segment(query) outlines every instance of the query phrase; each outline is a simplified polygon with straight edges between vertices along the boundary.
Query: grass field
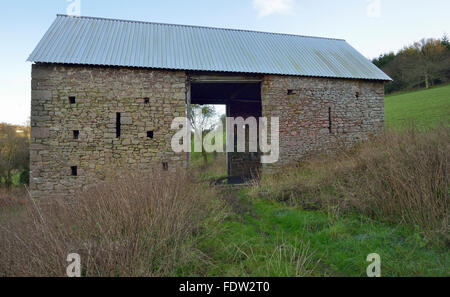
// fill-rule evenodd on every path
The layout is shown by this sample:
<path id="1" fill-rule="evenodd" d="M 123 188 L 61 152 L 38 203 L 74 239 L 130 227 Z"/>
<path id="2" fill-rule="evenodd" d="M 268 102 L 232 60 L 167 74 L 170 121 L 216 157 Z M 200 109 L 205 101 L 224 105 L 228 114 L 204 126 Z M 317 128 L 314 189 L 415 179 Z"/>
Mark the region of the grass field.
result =
<path id="1" fill-rule="evenodd" d="M 242 206 L 223 225 L 223 232 L 202 242 L 201 249 L 211 258 L 215 260 L 207 272 L 207 276 L 352 276 L 366 276 L 366 269 L 369 263 L 365 261 L 368 254 L 377 253 L 382 257 L 382 276 L 449 276 L 450 255 L 448 249 L 434 246 L 432 242 L 426 240 L 412 228 L 384 223 L 356 214 L 341 216 L 336 216 L 329 212 L 305 210 L 299 207 L 290 207 L 282 203 L 272 202 L 265 199 L 250 199 L 245 190 L 238 194 L 238 203 Z"/>
<path id="2" fill-rule="evenodd" d="M 450 83 L 448 85 L 437 87 L 427 90 L 413 91 L 386 96 L 385 102 L 386 104 L 386 126 L 395 129 L 403 129 L 411 125 L 413 121 L 420 129 L 435 128 L 442 122 L 446 122 L 448 124 L 450 120 Z"/>

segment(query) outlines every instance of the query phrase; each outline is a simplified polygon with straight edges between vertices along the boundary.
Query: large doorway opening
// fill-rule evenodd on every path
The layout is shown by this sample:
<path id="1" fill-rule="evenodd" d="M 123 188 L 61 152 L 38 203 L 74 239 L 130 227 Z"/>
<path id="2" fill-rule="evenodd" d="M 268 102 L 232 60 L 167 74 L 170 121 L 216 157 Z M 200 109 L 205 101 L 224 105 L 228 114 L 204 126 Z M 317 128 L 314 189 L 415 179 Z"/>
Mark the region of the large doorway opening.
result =
<path id="1" fill-rule="evenodd" d="M 242 117 L 245 121 L 250 117 L 255 117 L 258 124 L 258 120 L 262 115 L 261 90 L 261 77 L 247 76 L 215 75 L 194 75 L 189 75 L 188 110 L 193 105 L 214 105 L 216 109 L 225 111 L 225 116 L 229 118 L 235 118 Z M 232 128 L 235 131 L 227 131 L 228 124 L 225 123 L 225 143 L 231 143 L 229 138 L 234 136 L 234 148 L 232 152 L 226 150 L 219 158 L 225 158 L 226 162 L 226 176 L 229 183 L 240 183 L 259 175 L 261 166 L 261 155 L 259 151 L 259 130 L 257 133 L 258 152 L 250 152 L 249 145 L 250 137 L 247 125 L 239 126 L 234 124 Z M 245 152 L 238 152 L 237 147 L 237 138 L 238 132 L 245 134 Z M 242 132 L 237 130 L 242 128 Z"/>
<path id="2" fill-rule="evenodd" d="M 225 180 L 228 176 L 226 148 L 226 105 L 210 104 L 195 104 L 190 104 L 191 108 L 190 120 L 192 128 L 191 135 L 191 140 L 190 167 L 199 172 L 202 179 L 206 179 L 210 181 Z M 201 133 L 201 137 L 200 141 L 204 140 L 214 145 L 213 151 L 207 149 L 204 145 L 200 146 L 196 141 L 199 134 L 195 134 L 196 131 Z M 201 147 L 201 151 L 197 150 Z"/>

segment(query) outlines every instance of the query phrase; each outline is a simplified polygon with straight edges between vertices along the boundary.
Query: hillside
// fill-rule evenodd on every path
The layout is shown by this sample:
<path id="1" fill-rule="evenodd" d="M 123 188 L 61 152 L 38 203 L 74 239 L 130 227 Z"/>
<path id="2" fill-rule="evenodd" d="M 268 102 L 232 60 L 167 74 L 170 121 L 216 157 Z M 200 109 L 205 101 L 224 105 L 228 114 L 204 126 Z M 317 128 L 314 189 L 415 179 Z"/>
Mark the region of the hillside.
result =
<path id="1" fill-rule="evenodd" d="M 418 128 L 425 129 L 437 127 L 442 122 L 448 122 L 450 119 L 450 84 L 447 85 L 426 90 L 413 91 L 386 96 L 386 121 L 387 127 L 398 129 L 402 129 L 407 127 L 414 121 Z"/>

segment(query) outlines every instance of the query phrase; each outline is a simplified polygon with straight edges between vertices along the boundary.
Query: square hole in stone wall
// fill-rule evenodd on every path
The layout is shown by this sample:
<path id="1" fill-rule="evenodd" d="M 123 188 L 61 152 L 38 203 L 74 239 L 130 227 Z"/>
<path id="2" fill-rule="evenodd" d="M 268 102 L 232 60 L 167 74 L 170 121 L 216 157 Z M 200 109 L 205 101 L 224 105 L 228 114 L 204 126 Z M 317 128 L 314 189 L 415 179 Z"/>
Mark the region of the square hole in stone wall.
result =
<path id="1" fill-rule="evenodd" d="M 69 96 L 69 103 L 71 104 L 75 104 L 76 102 L 76 97 L 72 96 Z"/>
<path id="2" fill-rule="evenodd" d="M 288 90 L 287 91 L 287 95 L 295 95 L 296 94 L 295 90 L 290 89 Z"/>
<path id="3" fill-rule="evenodd" d="M 149 104 L 150 102 L 150 98 L 144 98 L 144 102 L 145 104 Z"/>
<path id="4" fill-rule="evenodd" d="M 147 131 L 147 136 L 148 138 L 153 139 L 154 137 L 154 132 L 152 131 Z"/>
<path id="5" fill-rule="evenodd" d="M 72 166 L 71 169 L 71 175 L 73 176 L 77 176 L 78 174 L 78 170 L 77 166 Z"/>
<path id="6" fill-rule="evenodd" d="M 74 130 L 73 133 L 73 139 L 77 139 L 75 140 L 79 139 L 79 137 L 80 131 L 78 130 Z"/>

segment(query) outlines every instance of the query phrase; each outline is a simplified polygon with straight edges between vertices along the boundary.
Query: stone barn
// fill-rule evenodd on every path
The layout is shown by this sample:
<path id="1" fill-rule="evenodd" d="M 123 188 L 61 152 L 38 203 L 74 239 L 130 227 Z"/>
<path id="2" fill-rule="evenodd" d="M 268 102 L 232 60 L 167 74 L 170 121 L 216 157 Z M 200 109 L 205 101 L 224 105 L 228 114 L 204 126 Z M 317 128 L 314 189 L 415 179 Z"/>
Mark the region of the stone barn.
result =
<path id="1" fill-rule="evenodd" d="M 171 147 L 171 139 L 175 132 L 170 126 L 174 117 L 185 117 L 191 104 L 226 104 L 229 117 L 279 117 L 279 162 L 260 165 L 258 153 L 229 153 L 227 159 L 229 176 L 248 176 L 253 169 L 271 170 L 298 159 L 312 152 L 329 151 L 341 145 L 350 145 L 367 138 L 384 128 L 384 82 L 391 79 L 343 40 L 261 32 L 98 18 L 58 15 L 56 19 L 28 59 L 32 64 L 31 158 L 30 177 L 32 195 L 37 198 L 72 194 L 78 188 L 100 181 L 110 167 L 145 170 L 157 165 L 167 171 L 188 165 L 188 153 L 174 153 Z"/>

